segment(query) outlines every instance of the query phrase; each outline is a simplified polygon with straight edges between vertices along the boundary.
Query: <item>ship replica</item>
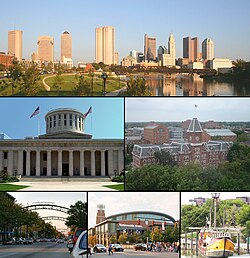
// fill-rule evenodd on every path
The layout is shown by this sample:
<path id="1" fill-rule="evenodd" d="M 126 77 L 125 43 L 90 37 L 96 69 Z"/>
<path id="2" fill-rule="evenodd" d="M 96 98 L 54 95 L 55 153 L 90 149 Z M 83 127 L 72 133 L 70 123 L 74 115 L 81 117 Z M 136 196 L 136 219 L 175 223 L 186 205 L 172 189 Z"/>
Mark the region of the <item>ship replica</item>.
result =
<path id="1" fill-rule="evenodd" d="M 207 227 L 199 228 L 189 228 L 192 229 L 198 229 L 200 230 L 199 235 L 197 246 L 199 256 L 215 258 L 226 258 L 230 256 L 233 256 L 234 252 L 234 244 L 231 238 L 231 232 L 236 231 L 236 229 L 234 228 L 221 227 L 216 227 L 216 206 L 219 195 L 218 193 L 213 193 L 212 196 L 214 200 L 214 223 L 212 227 L 211 224 L 211 213 L 210 216 L 210 220 Z"/>

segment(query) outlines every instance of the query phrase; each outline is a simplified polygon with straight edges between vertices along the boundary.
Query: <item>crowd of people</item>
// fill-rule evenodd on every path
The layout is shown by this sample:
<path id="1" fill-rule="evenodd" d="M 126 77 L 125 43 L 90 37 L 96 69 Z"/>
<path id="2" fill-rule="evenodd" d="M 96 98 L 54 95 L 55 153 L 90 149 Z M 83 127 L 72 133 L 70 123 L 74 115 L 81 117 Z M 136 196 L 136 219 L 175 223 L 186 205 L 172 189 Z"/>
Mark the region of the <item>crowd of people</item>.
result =
<path id="1" fill-rule="evenodd" d="M 147 245 L 147 249 L 148 251 L 157 252 L 179 252 L 179 247 L 180 249 L 179 242 L 175 242 L 171 243 L 167 242 L 168 243 L 160 242 L 155 242 L 151 243 L 148 243 Z"/>

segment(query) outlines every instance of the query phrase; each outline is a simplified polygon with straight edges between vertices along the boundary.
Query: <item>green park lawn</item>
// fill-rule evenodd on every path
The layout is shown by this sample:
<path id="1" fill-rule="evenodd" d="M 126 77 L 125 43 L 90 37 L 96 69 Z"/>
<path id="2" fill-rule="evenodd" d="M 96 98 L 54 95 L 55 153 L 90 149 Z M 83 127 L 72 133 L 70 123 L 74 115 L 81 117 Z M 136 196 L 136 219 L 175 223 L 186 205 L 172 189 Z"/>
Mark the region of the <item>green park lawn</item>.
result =
<path id="1" fill-rule="evenodd" d="M 124 191 L 124 184 L 123 183 L 121 184 L 111 185 L 105 186 L 105 187 L 116 190 L 120 191 Z"/>
<path id="2" fill-rule="evenodd" d="M 62 80 L 61 87 L 59 91 L 57 89 L 53 89 L 53 84 L 55 77 L 50 77 L 45 80 L 47 84 L 51 87 L 51 91 L 46 91 L 44 88 L 42 81 L 44 77 L 47 77 L 51 75 L 41 75 L 40 78 L 38 85 L 39 89 L 38 96 L 76 96 L 78 95 L 75 91 L 74 89 L 78 82 L 78 78 L 74 75 L 62 75 Z M 119 83 L 118 79 L 108 78 L 106 82 L 106 92 L 108 93 L 119 89 L 123 87 L 123 83 Z M 93 84 L 93 95 L 96 96 L 102 96 L 103 92 L 103 82 L 102 78 L 94 77 Z M 0 96 L 8 96 L 12 94 L 12 90 L 11 85 L 7 87 L 0 83 Z M 90 86 L 92 82 L 92 78 L 85 74 L 84 79 L 84 80 L 88 82 Z M 20 92 L 19 91 L 17 87 L 14 91 L 14 95 L 17 96 L 21 96 Z"/>
<path id="3" fill-rule="evenodd" d="M 27 186 L 16 185 L 1 183 L 0 186 L 0 191 L 15 191 L 29 187 Z"/>

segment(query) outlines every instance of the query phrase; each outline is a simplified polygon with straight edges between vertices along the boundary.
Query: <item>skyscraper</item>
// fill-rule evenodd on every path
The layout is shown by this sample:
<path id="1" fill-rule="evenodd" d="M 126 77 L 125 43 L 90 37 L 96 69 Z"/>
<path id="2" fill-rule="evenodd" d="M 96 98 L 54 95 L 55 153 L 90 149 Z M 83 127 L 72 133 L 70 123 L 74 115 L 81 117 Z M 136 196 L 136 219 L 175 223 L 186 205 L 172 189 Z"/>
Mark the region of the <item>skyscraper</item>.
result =
<path id="1" fill-rule="evenodd" d="M 205 60 L 210 60 L 214 59 L 214 42 L 209 38 L 207 38 L 203 41 L 202 46 L 202 58 Z"/>
<path id="2" fill-rule="evenodd" d="M 63 62 L 63 55 L 66 58 L 68 58 L 72 59 L 72 39 L 71 34 L 67 31 L 65 31 L 61 36 L 61 62 Z"/>
<path id="3" fill-rule="evenodd" d="M 172 67 L 176 65 L 176 53 L 175 42 L 173 34 L 171 33 L 169 37 L 168 44 L 168 49 L 167 53 L 163 54 L 163 61 L 162 65 L 165 66 L 167 66 Z"/>
<path id="4" fill-rule="evenodd" d="M 193 62 L 194 61 L 199 59 L 199 41 L 198 37 L 193 38 L 187 37 L 185 38 L 183 38 L 183 58 L 186 58 Z"/>
<path id="5" fill-rule="evenodd" d="M 42 62 L 53 62 L 54 60 L 54 41 L 53 37 L 47 36 L 40 36 L 39 35 L 37 44 L 38 48 L 38 52 L 37 50 L 38 55 L 38 59 Z"/>
<path id="6" fill-rule="evenodd" d="M 23 31 L 19 30 L 8 31 L 8 54 L 11 55 L 15 56 L 15 59 L 16 57 L 18 61 L 22 61 L 22 39 Z"/>
<path id="7" fill-rule="evenodd" d="M 144 55 L 145 61 L 154 61 L 156 58 L 156 38 L 152 38 L 147 36 L 149 35 L 145 34 L 144 41 Z"/>
<path id="8" fill-rule="evenodd" d="M 105 27 L 96 28 L 96 61 L 97 63 L 102 62 L 105 64 L 110 65 L 115 63 L 115 30 L 113 27 L 109 26 L 105 26 Z"/>

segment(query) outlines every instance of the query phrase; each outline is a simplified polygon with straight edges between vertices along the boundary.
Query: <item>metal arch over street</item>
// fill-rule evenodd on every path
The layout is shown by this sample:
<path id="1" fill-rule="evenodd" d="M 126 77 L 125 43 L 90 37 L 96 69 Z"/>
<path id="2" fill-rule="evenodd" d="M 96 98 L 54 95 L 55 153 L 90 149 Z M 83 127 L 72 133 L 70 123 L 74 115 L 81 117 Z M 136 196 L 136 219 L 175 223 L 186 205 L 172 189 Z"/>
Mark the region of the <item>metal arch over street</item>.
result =
<path id="1" fill-rule="evenodd" d="M 33 211 L 34 210 L 52 210 L 62 212 L 67 214 L 67 213 L 69 209 L 70 208 L 62 207 L 64 206 L 59 206 L 54 204 L 38 203 L 39 204 L 34 204 L 24 207 L 25 208 Z"/>
<path id="2" fill-rule="evenodd" d="M 48 220 L 46 221 L 51 220 L 57 220 L 66 222 L 67 218 L 63 217 L 55 216 L 45 216 L 47 217 L 42 217 L 43 220 Z"/>

